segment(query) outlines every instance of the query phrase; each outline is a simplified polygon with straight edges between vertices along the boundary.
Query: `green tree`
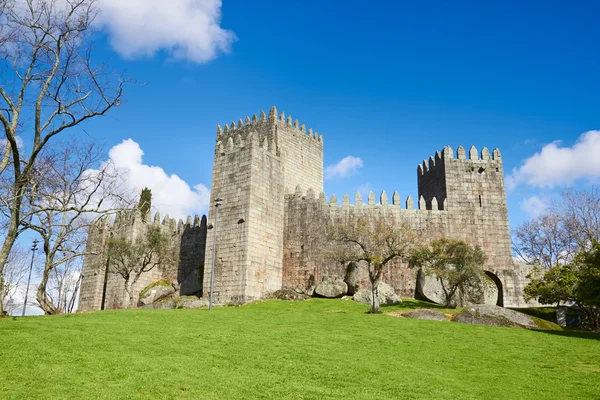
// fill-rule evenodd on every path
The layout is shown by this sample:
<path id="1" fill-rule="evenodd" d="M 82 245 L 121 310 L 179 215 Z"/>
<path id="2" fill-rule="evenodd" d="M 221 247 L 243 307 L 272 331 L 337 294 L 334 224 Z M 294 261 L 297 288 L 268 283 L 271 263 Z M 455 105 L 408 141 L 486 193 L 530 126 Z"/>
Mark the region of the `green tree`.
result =
<path id="1" fill-rule="evenodd" d="M 151 209 L 152 199 L 152 193 L 150 189 L 148 188 L 144 188 L 141 193 L 140 198 L 138 205 L 138 208 L 140 211 L 143 219 L 145 219 L 148 215 Z"/>
<path id="2" fill-rule="evenodd" d="M 380 313 L 380 306 L 377 290 L 380 279 L 385 266 L 394 259 L 406 257 L 410 254 L 410 250 L 414 247 L 417 239 L 413 230 L 405 224 L 397 224 L 394 219 L 381 217 L 373 219 L 368 219 L 364 217 L 351 217 L 346 221 L 332 224 L 328 228 L 328 239 L 334 243 L 333 250 L 329 252 L 328 258 L 334 259 L 344 264 L 350 262 L 366 262 L 372 293 L 372 305 L 369 313 Z"/>
<path id="3" fill-rule="evenodd" d="M 547 270 L 542 277 L 533 278 L 525 288 L 525 300 L 536 299 L 541 303 L 552 304 L 576 304 L 585 315 L 584 323 L 590 330 L 600 331 L 600 242 L 594 241 L 590 249 L 579 253 L 570 264 L 558 264 Z"/>
<path id="4" fill-rule="evenodd" d="M 109 271 L 120 276 L 124 279 L 124 288 L 128 296 L 129 303 L 125 306 L 132 308 L 136 306 L 134 300 L 137 293 L 134 292 L 134 286 L 137 282 L 142 274 L 150 271 L 157 267 L 164 267 L 176 261 L 170 247 L 170 241 L 167 235 L 162 232 L 159 226 L 149 226 L 147 232 L 143 235 L 134 240 L 127 239 L 118 237 L 109 239 L 108 247 L 109 265 Z"/>
<path id="5" fill-rule="evenodd" d="M 486 256 L 478 245 L 474 247 L 462 240 L 443 238 L 432 241 L 427 245 L 416 248 L 412 253 L 409 259 L 409 267 L 422 268 L 426 275 L 433 276 L 440 283 L 444 297 L 444 306 L 456 308 L 456 297 L 476 293 L 482 293 L 484 281 L 484 273 L 482 267 L 486 260 Z"/>

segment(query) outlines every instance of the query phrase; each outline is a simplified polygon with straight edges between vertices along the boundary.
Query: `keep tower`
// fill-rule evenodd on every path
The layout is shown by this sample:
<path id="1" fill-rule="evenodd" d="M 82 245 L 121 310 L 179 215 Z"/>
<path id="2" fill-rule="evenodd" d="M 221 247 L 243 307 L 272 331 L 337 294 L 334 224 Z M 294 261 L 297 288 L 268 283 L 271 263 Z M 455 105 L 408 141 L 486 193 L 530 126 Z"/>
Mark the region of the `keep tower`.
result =
<path id="1" fill-rule="evenodd" d="M 284 210 L 285 196 L 299 186 L 306 190 L 311 189 L 318 193 L 323 190 L 323 138 L 290 116 L 279 115 L 276 108 L 272 107 L 267 118 L 264 112 L 223 127 L 217 126 L 211 193 L 212 201 L 217 197 L 222 198 L 217 225 L 216 252 L 213 256 L 213 229 L 208 231 L 203 287 L 205 296 L 209 295 L 212 263 L 214 257 L 215 263 L 214 289 L 213 296 L 217 303 L 240 303 L 259 298 L 266 293 L 282 288 L 283 272 Z M 208 219 L 209 228 L 215 225 L 215 204 L 211 201 Z"/>

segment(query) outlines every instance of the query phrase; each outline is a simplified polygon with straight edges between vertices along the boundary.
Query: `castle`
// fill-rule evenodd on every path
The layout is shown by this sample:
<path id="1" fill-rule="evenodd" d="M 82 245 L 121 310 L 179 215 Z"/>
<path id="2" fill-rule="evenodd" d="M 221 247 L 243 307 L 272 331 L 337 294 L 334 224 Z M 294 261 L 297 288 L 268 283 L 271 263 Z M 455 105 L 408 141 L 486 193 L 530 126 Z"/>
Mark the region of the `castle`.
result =
<path id="1" fill-rule="evenodd" d="M 499 305 L 516 307 L 525 305 L 522 295 L 527 271 L 513 262 L 507 211 L 502 158 L 499 150 L 469 148 L 468 152 L 461 146 L 455 152 L 447 146 L 417 167 L 418 197 L 408 196 L 403 208 L 397 192 L 388 197 L 384 191 L 377 202 L 372 192 L 364 202 L 358 193 L 352 206 L 348 195 L 343 196 L 340 204 L 334 194 L 328 201 L 323 192 L 323 137 L 281 113 L 274 107 L 268 112 L 217 128 L 211 191 L 212 196 L 222 198 L 218 220 L 214 221 L 216 204 L 211 203 L 208 217 L 188 218 L 186 223 L 157 215 L 152 222 L 135 211 L 121 214 L 112 225 L 107 219 L 98 221 L 89 233 L 88 247 L 94 254 L 85 258 L 79 308 L 84 311 L 122 307 L 125 296 L 121 278 L 109 273 L 106 256 L 106 240 L 111 234 L 134 238 L 152 224 L 158 225 L 171 236 L 179 264 L 161 270 L 157 269 L 143 275 L 135 290 L 140 290 L 155 281 L 165 279 L 175 283 L 182 294 L 208 294 L 213 258 L 215 267 L 213 296 L 217 304 L 242 303 L 261 298 L 267 293 L 284 288 L 305 291 L 324 278 L 344 278 L 348 267 L 323 256 L 324 230 L 315 228 L 356 216 L 375 219 L 382 217 L 408 225 L 424 238 L 433 239 L 444 237 L 463 239 L 482 248 L 487 255 L 486 274 L 496 286 L 497 294 L 493 301 Z M 399 259 L 387 266 L 382 279 L 393 287 L 399 296 L 415 297 L 418 274 Z M 214 230 L 216 225 L 216 251 L 213 255 Z"/>

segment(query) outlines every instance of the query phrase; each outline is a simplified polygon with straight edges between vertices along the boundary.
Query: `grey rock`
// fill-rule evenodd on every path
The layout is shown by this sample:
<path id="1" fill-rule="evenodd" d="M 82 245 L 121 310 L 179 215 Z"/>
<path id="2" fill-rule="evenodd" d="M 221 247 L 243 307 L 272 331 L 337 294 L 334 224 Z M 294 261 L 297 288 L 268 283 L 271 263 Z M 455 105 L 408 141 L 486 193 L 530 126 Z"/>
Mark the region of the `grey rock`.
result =
<path id="1" fill-rule="evenodd" d="M 470 324 L 478 324 L 492 326 L 505 326 L 531 328 L 537 328 L 538 326 L 530 316 L 520 313 L 516 311 L 493 305 L 475 305 L 467 308 L 460 312 L 454 319 L 455 322 L 460 322 Z"/>
<path id="2" fill-rule="evenodd" d="M 359 289 L 359 279 L 360 281 L 359 271 L 360 265 L 352 261 L 346 268 L 346 274 L 344 280 L 348 286 L 348 290 L 347 295 L 354 295 Z"/>
<path id="3" fill-rule="evenodd" d="M 140 297 L 139 302 L 143 306 L 145 306 L 154 303 L 175 293 L 175 288 L 171 285 L 157 285 L 148 290 Z"/>
<path id="4" fill-rule="evenodd" d="M 186 297 L 187 298 L 181 298 L 177 303 L 177 304 L 176 308 L 181 309 L 192 309 L 208 307 L 209 306 L 209 302 L 207 299 Z"/>
<path id="5" fill-rule="evenodd" d="M 407 318 L 427 320 L 435 320 L 440 321 L 445 320 L 445 315 L 441 312 L 436 310 L 428 309 L 417 309 L 401 315 Z"/>
<path id="6" fill-rule="evenodd" d="M 338 298 L 343 296 L 347 293 L 348 289 L 347 284 L 343 280 L 339 279 L 326 279 L 318 284 L 315 289 L 315 293 L 320 296 L 328 298 Z"/>
<path id="7" fill-rule="evenodd" d="M 391 286 L 383 282 L 379 282 L 377 287 L 378 295 L 379 300 L 381 305 L 393 305 L 402 303 L 402 301 Z M 354 295 L 353 300 L 363 304 L 372 304 L 372 292 L 370 288 L 360 290 Z"/>
<path id="8" fill-rule="evenodd" d="M 170 300 L 166 301 L 161 301 L 150 304 L 145 305 L 141 308 L 150 309 L 174 309 L 175 307 L 175 301 L 173 300 Z"/>
<path id="9" fill-rule="evenodd" d="M 302 301 L 306 300 L 311 297 L 303 293 L 298 293 L 297 291 L 290 289 L 282 289 L 266 294 L 264 299 L 268 300 L 269 299 L 275 299 L 285 301 Z"/>
<path id="10" fill-rule="evenodd" d="M 453 300 L 454 305 L 463 306 L 482 304 L 496 305 L 498 300 L 498 289 L 496 285 L 491 279 L 484 277 L 482 281 L 482 290 L 471 293 L 457 293 Z M 445 304 L 445 296 L 440 282 L 433 276 L 426 275 L 421 268 L 418 273 L 416 290 L 419 298 L 438 304 Z"/>

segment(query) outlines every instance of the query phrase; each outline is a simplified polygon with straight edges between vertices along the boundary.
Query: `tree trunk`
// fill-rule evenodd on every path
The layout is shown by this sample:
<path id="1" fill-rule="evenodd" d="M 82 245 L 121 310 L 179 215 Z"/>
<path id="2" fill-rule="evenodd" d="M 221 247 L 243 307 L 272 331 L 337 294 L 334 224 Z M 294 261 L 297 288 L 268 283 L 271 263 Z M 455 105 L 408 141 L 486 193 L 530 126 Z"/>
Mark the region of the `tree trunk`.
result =
<path id="1" fill-rule="evenodd" d="M 135 282 L 130 283 L 126 279 L 125 284 L 125 291 L 127 294 L 127 304 L 123 306 L 125 307 L 123 308 L 135 308 L 134 301 L 133 302 L 134 299 L 133 286 Z"/>
<path id="2" fill-rule="evenodd" d="M 3 276 L 5 266 L 7 262 L 9 255 L 16 240 L 18 227 L 16 223 L 11 216 L 11 220 L 8 231 L 5 238 L 4 242 L 0 251 L 0 276 Z M 0 316 L 5 314 L 4 306 L 3 302 L 0 302 Z"/>
<path id="3" fill-rule="evenodd" d="M 50 315 L 59 314 L 60 310 L 56 307 L 48 297 L 46 291 L 49 278 L 50 271 L 52 271 L 47 268 L 45 268 L 41 281 L 38 287 L 36 298 L 38 302 L 40 307 L 46 315 Z"/>
<path id="4" fill-rule="evenodd" d="M 370 313 L 380 313 L 380 303 L 378 295 L 378 287 L 377 282 L 372 282 L 372 306 L 369 312 Z"/>

